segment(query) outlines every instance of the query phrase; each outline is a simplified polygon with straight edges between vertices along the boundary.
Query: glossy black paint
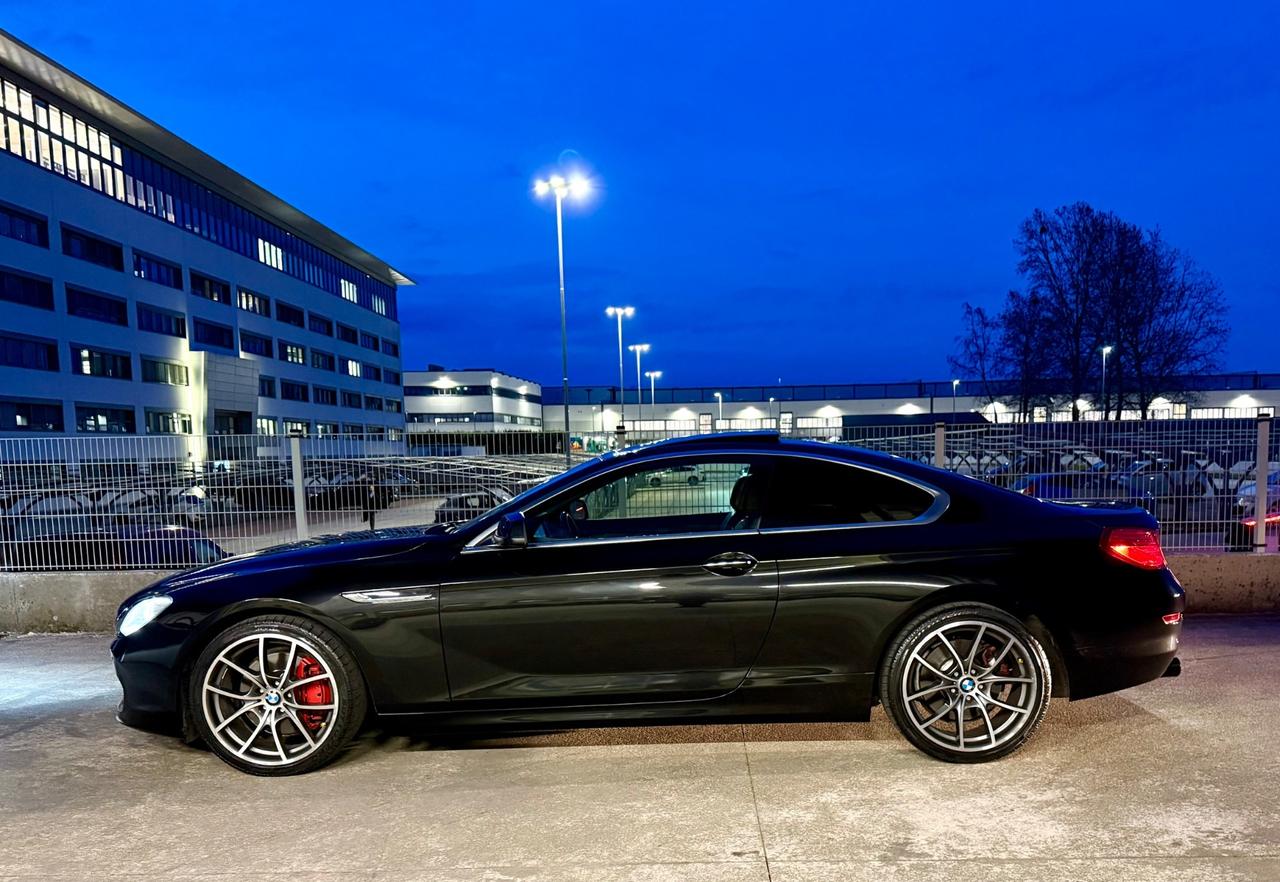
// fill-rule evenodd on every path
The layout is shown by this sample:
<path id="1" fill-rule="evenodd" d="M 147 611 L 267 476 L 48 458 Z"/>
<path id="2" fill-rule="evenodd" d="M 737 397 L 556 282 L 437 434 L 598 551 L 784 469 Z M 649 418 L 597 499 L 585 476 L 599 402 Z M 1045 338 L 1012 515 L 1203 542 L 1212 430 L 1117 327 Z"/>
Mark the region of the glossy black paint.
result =
<path id="1" fill-rule="evenodd" d="M 747 434 L 703 436 L 607 455 L 573 470 L 462 526 L 395 529 L 322 538 L 223 561 L 165 579 L 135 596 L 168 592 L 175 601 L 154 623 L 111 647 L 125 695 L 120 717 L 127 723 L 178 728 L 188 667 L 211 636 L 234 621 L 262 612 L 287 611 L 312 617 L 334 630 L 352 648 L 378 714 L 425 714 L 438 726 L 498 723 L 525 726 L 724 718 L 866 719 L 875 698 L 875 683 L 887 643 L 906 621 L 930 606 L 958 599 L 990 601 L 1025 620 L 1054 657 L 1055 693 L 1078 699 L 1144 682 L 1164 674 L 1177 650 L 1180 626 L 1163 624 L 1161 616 L 1184 610 L 1184 593 L 1168 569 L 1148 571 L 1111 559 L 1099 550 L 1100 537 L 1107 526 L 1156 526 L 1140 509 L 1048 504 L 924 465 L 853 448 Z M 818 457 L 898 475 L 936 492 L 935 508 L 920 522 L 798 529 L 745 529 L 641 540 L 531 541 L 527 548 L 482 544 L 504 515 L 577 494 L 579 484 L 615 470 L 666 458 L 678 465 L 725 452 L 748 458 L 762 474 L 782 457 Z M 400 592 L 397 602 L 359 602 L 351 592 Z"/>

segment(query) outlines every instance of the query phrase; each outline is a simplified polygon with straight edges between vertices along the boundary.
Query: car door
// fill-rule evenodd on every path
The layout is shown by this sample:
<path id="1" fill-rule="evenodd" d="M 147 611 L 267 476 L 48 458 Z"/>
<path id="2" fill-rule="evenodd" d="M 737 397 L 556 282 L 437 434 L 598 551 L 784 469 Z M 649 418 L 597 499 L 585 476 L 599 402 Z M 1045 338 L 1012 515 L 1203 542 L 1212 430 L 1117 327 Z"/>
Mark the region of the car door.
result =
<path id="1" fill-rule="evenodd" d="M 526 513 L 531 538 L 527 546 L 506 548 L 484 543 L 461 552 L 451 578 L 441 588 L 440 613 L 452 699 L 456 702 L 486 702 L 507 705 L 572 705 L 705 699 L 729 693 L 743 682 L 770 628 L 777 600 L 776 564 L 764 553 L 757 527 L 767 483 L 764 465 L 747 455 L 683 458 L 700 462 L 704 479 L 694 484 L 650 481 L 673 460 L 632 462 L 533 505 Z"/>

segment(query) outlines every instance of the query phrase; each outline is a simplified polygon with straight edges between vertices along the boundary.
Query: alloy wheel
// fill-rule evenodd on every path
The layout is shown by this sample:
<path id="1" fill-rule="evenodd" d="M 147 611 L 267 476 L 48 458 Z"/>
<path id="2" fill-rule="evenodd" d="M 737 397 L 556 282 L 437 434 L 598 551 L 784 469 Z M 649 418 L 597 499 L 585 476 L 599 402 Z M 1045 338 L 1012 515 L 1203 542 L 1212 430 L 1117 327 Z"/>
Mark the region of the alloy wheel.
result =
<path id="1" fill-rule="evenodd" d="M 245 762 L 264 767 L 294 765 L 315 753 L 332 733 L 339 705 L 339 690 L 331 662 L 308 641 L 280 632 L 261 632 L 239 638 L 221 650 L 207 668 L 202 683 L 201 706 L 210 731 L 224 749 Z"/>
<path id="2" fill-rule="evenodd" d="M 974 753 L 991 751 L 1011 741 L 1036 721 L 1041 699 L 1042 682 L 1027 645 L 1007 628 L 987 620 L 952 620 L 926 634 L 914 647 L 903 666 L 900 687 L 902 704 L 911 725 L 925 738 L 948 751 Z"/>

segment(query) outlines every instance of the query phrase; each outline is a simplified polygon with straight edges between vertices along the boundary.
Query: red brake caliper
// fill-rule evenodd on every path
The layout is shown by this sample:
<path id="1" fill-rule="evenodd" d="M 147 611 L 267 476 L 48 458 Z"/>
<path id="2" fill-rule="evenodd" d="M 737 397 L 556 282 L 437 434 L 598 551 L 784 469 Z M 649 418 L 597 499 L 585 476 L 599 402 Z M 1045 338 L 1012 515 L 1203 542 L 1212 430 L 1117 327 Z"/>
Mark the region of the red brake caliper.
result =
<path id="1" fill-rule="evenodd" d="M 333 696 L 332 689 L 328 682 L 318 680 L 293 690 L 294 700 L 300 705 L 322 705 L 331 704 Z M 294 674 L 296 680 L 323 675 L 323 669 L 315 659 L 308 656 L 302 656 L 297 661 Z M 304 725 L 311 730 L 319 729 L 325 721 L 325 712 L 301 712 L 299 716 Z"/>

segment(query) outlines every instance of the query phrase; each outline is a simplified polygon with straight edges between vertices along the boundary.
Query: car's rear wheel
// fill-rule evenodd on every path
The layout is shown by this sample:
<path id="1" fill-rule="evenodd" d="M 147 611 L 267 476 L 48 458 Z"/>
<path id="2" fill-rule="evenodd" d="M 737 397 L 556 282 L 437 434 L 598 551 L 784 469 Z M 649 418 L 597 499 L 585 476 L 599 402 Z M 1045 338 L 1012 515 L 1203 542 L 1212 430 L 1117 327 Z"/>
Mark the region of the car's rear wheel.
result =
<path id="1" fill-rule="evenodd" d="M 1050 664 L 1041 643 L 1013 616 L 987 604 L 965 603 L 945 606 L 925 613 L 904 627 L 889 649 L 888 660 L 881 673 L 880 696 L 891 718 L 905 737 L 921 751 L 945 761 L 963 763 L 989 761 L 1015 752 L 1029 739 L 1045 715 L 1051 692 Z"/>
<path id="2" fill-rule="evenodd" d="M 218 634 L 201 653 L 193 668 L 187 692 L 191 717 L 204 741 L 225 762 L 247 773 L 270 776 L 298 774 L 316 769 L 331 761 L 355 733 L 363 721 L 367 702 L 364 684 L 352 654 L 330 630 L 306 618 L 273 614 L 245 620 Z"/>

